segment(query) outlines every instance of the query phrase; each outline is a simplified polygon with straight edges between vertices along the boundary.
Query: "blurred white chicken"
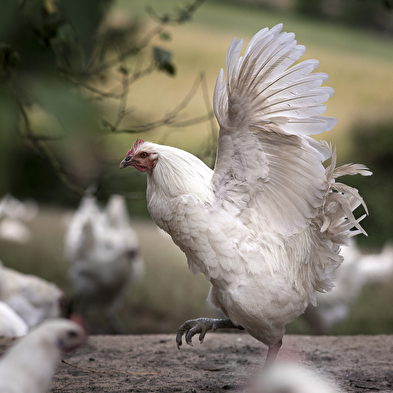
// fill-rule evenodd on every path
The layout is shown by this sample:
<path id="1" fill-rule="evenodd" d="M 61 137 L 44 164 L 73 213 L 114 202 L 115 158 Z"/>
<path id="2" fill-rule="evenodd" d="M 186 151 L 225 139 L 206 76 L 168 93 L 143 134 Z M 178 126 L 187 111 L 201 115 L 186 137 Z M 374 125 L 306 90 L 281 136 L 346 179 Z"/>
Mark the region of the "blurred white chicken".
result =
<path id="1" fill-rule="evenodd" d="M 17 337 L 26 335 L 28 332 L 28 326 L 24 320 L 9 306 L 4 302 L 0 300 L 0 337 Z"/>
<path id="2" fill-rule="evenodd" d="M 211 283 L 209 300 L 229 318 L 219 320 L 202 318 L 188 321 L 180 327 L 176 339 L 178 346 L 182 345 L 182 334 L 189 344 L 193 335 L 199 333 L 201 342 L 208 329 L 242 327 L 251 335 L 268 346 L 267 362 L 273 361 L 281 346 L 286 324 L 302 313 L 308 304 L 316 302 L 316 291 L 331 290 L 334 269 L 341 264 L 340 245 L 347 244 L 350 236 L 364 232 L 352 211 L 364 202 L 356 190 L 335 180 L 345 174 L 371 175 L 364 165 L 346 165 L 336 168 L 336 154 L 326 142 L 317 142 L 309 136 L 329 130 L 337 123 L 335 118 L 319 116 L 326 108 L 323 104 L 333 93 L 333 89 L 319 86 L 328 79 L 325 73 L 311 73 L 320 64 L 315 60 L 308 60 L 290 67 L 305 52 L 305 47 L 297 44 L 292 33 L 280 33 L 282 24 L 269 29 L 263 29 L 253 37 L 243 56 L 238 58 L 243 43 L 235 38 L 228 49 L 226 61 L 227 75 L 223 83 L 223 69 L 219 74 L 214 93 L 214 109 L 220 128 L 216 163 L 213 171 L 192 154 L 175 148 L 137 140 L 120 165 L 121 168 L 132 166 L 147 174 L 147 201 L 149 211 L 156 224 L 170 234 L 173 240 L 186 254 L 190 269 L 195 273 L 202 272 Z M 331 164 L 325 169 L 322 162 L 331 157 Z"/>
<path id="3" fill-rule="evenodd" d="M 22 202 L 8 193 L 0 200 L 0 216 L 7 216 L 13 219 L 19 219 L 25 221 L 29 221 L 33 219 L 38 213 L 39 208 L 37 203 L 33 200 L 29 200 L 25 202 Z"/>
<path id="4" fill-rule="evenodd" d="M 86 334 L 81 326 L 71 321 L 63 319 L 54 319 L 56 320 L 46 321 L 32 331 L 25 337 L 19 340 L 0 360 L 0 392 L 5 393 L 45 393 L 49 390 L 56 366 L 59 363 L 62 352 L 69 352 L 74 350 L 83 344 L 86 340 Z"/>
<path id="5" fill-rule="evenodd" d="M 61 305 L 63 298 L 63 291 L 54 284 L 34 275 L 28 275 L 6 267 L 0 262 L 0 299 L 10 307 L 24 320 L 30 329 L 46 319 L 55 318 L 59 317 L 61 313 Z"/>
<path id="6" fill-rule="evenodd" d="M 9 194 L 6 194 L 0 201 L 0 239 L 20 243 L 27 243 L 31 237 L 31 230 L 26 226 L 25 222 L 29 221 L 37 215 L 38 209 L 38 205 L 34 201 L 30 201 L 23 203 Z"/>
<path id="7" fill-rule="evenodd" d="M 328 334 L 334 326 L 347 318 L 350 312 L 350 309 L 360 295 L 363 289 L 367 286 L 378 284 L 391 280 L 393 276 L 393 248 L 391 244 L 387 243 L 380 253 L 363 255 L 352 239 L 348 247 L 343 247 L 341 253 L 344 259 L 344 263 L 335 271 L 335 277 L 334 287 L 331 292 L 317 294 L 317 306 L 309 305 L 304 313 L 304 317 L 308 324 L 314 334 Z"/>
<path id="8" fill-rule="evenodd" d="M 362 254 L 361 255 L 360 259 L 357 263 L 357 267 L 360 275 L 364 284 L 369 285 L 379 284 L 388 280 L 392 278 L 393 274 L 393 244 L 389 240 L 382 249 L 380 253 Z"/>
<path id="9" fill-rule="evenodd" d="M 69 274 L 70 279 L 73 285 L 75 311 L 80 311 L 87 321 L 88 310 L 92 307 L 102 307 L 104 311 L 112 330 L 116 333 L 120 333 L 124 330 L 117 314 L 124 302 L 127 290 L 132 283 L 140 279 L 144 271 L 144 263 L 139 253 L 139 247 L 137 235 L 130 225 L 126 204 L 124 198 L 118 195 L 112 195 L 105 210 L 101 210 L 94 196 L 87 196 L 83 198 L 79 207 L 75 213 L 66 234 L 65 243 L 65 256 L 72 264 Z"/>
<path id="10" fill-rule="evenodd" d="M 334 380 L 322 374 L 320 370 L 314 370 L 302 364 L 293 362 L 285 361 L 287 362 L 278 362 L 274 365 L 262 371 L 250 388 L 246 389 L 244 393 L 316 393 L 344 393 Z"/>

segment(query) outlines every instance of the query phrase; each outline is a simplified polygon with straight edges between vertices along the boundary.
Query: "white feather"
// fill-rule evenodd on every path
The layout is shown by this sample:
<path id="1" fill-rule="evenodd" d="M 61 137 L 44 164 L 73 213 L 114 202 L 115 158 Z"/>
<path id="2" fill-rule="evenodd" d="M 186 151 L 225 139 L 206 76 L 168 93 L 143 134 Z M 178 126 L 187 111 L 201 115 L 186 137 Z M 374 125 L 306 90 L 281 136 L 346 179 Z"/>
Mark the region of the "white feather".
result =
<path id="1" fill-rule="evenodd" d="M 28 331 L 28 326 L 24 320 L 9 306 L 4 302 L 0 300 L 0 337 L 17 337 L 26 335 Z"/>

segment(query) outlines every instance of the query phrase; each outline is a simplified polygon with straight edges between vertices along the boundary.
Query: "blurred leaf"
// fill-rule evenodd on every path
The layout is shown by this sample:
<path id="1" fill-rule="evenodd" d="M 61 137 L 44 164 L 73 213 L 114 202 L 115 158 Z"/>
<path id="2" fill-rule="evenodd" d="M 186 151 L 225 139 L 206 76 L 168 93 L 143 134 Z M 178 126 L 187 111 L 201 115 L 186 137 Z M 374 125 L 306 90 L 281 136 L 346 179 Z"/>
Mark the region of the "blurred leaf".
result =
<path id="1" fill-rule="evenodd" d="M 162 40 L 166 40 L 167 41 L 171 40 L 171 38 L 170 34 L 166 32 L 162 32 L 160 37 Z"/>
<path id="2" fill-rule="evenodd" d="M 158 69 L 166 72 L 171 75 L 175 75 L 175 67 L 171 61 L 172 59 L 172 54 L 170 51 L 157 47 L 153 47 L 153 53 L 154 61 L 156 62 Z"/>
<path id="3" fill-rule="evenodd" d="M 170 62 L 172 58 L 172 54 L 170 51 L 157 47 L 153 47 L 153 51 L 154 59 L 158 64 L 163 64 L 168 63 Z"/>
<path id="4" fill-rule="evenodd" d="M 174 76 L 176 72 L 174 65 L 170 63 L 166 63 L 168 64 L 164 64 L 161 68 L 160 66 L 160 69 L 165 71 L 172 76 Z"/>
<path id="5" fill-rule="evenodd" d="M 129 74 L 129 70 L 126 68 L 122 66 L 120 67 L 119 68 L 120 73 L 125 74 L 123 75 L 127 75 Z"/>
<path id="6" fill-rule="evenodd" d="M 191 16 L 190 12 L 186 10 L 182 10 L 179 15 L 178 18 L 179 23 L 183 23 L 189 21 L 191 18 Z"/>

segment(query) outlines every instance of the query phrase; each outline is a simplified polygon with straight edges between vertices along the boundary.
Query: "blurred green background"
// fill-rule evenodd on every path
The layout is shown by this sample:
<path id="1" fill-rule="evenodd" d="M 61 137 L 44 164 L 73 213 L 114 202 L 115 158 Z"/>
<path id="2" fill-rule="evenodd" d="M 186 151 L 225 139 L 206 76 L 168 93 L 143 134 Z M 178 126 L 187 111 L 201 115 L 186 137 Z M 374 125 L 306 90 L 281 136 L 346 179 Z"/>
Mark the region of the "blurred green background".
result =
<path id="1" fill-rule="evenodd" d="M 365 253 L 376 253 L 393 235 L 393 181 L 393 13 L 390 1 L 360 0 L 198 1 L 58 0 L 0 0 L 1 12 L 0 21 L 0 197 L 8 193 L 22 200 L 33 198 L 40 204 L 40 214 L 28 224 L 34 236 L 23 246 L 0 239 L 0 258 L 6 266 L 37 275 L 54 282 L 70 294 L 67 276 L 68 267 L 63 257 L 63 243 L 66 226 L 64 217 L 76 208 L 84 191 L 92 184 L 96 186 L 98 199 L 104 203 L 112 193 L 126 195 L 133 224 L 138 233 L 146 266 L 145 278 L 131 288 L 121 316 L 129 333 L 174 332 L 185 319 L 214 314 L 205 301 L 209 286 L 203 276 L 194 276 L 188 271 L 184 255 L 151 223 L 143 196 L 146 183 L 146 177 L 132 170 L 119 171 L 117 166 L 137 137 L 186 149 L 211 164 L 218 128 L 212 117 L 212 93 L 219 69 L 225 65 L 226 50 L 233 37 L 243 38 L 246 44 L 258 30 L 283 22 L 285 31 L 295 32 L 297 40 L 308 48 L 302 60 L 316 58 L 321 62 L 318 71 L 329 73 L 327 85 L 335 88 L 335 95 L 329 99 L 326 115 L 338 117 L 335 129 L 319 137 L 337 144 L 339 163 L 356 162 L 366 164 L 375 174 L 370 178 L 349 178 L 344 180 L 359 189 L 368 206 L 370 215 L 363 222 L 369 237 L 359 236 L 358 241 Z M 351 316 L 333 330 L 334 334 L 393 333 L 392 281 L 366 289 L 352 308 Z M 289 326 L 290 333 L 309 333 L 307 328 L 300 319 Z"/>

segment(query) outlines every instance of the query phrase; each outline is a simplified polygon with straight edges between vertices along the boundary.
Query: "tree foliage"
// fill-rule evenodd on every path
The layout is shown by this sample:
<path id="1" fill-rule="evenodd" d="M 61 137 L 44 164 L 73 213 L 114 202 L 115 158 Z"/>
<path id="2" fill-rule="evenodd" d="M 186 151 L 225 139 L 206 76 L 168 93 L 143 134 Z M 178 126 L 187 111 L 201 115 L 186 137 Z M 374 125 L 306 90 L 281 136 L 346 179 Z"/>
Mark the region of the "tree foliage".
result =
<path id="1" fill-rule="evenodd" d="M 125 132 L 141 132 L 152 129 L 160 125 L 178 121 L 178 115 L 188 100 L 171 110 L 165 118 L 147 123 L 138 123 L 130 127 L 132 114 L 128 107 L 128 99 L 131 84 L 158 71 L 174 77 L 176 70 L 171 51 L 152 41 L 157 37 L 162 41 L 171 40 L 167 25 L 178 25 L 188 21 L 204 0 L 195 0 L 166 15 L 158 16 L 152 8 L 148 10 L 156 25 L 148 29 L 137 20 L 116 18 L 112 0 L 0 0 L 0 122 L 0 164 L 3 169 L 0 179 L 0 195 L 12 188 L 13 180 L 10 174 L 15 161 L 12 152 L 22 152 L 18 159 L 32 158 L 20 144 L 20 140 L 43 159 L 66 187 L 81 195 L 89 184 L 102 180 L 105 175 L 105 163 L 88 159 L 84 152 L 87 145 L 99 157 L 101 148 L 97 144 L 97 135 Z M 72 161 L 77 155 L 86 161 L 77 169 L 72 167 Z M 109 77 L 117 82 L 108 89 L 104 87 Z M 104 109 L 110 105 L 116 108 L 114 116 Z M 212 115 L 208 115 L 194 121 L 204 121 Z M 65 157 L 64 146 L 69 154 Z"/>

